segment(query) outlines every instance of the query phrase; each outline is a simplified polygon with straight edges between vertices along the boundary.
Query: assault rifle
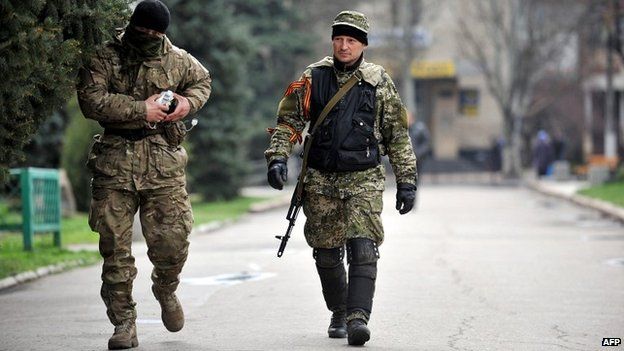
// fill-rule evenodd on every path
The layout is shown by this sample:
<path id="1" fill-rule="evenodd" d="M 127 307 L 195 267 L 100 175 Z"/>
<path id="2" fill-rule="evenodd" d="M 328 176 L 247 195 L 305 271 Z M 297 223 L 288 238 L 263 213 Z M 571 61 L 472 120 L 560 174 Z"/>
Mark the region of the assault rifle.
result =
<path id="1" fill-rule="evenodd" d="M 278 251 L 277 258 L 282 256 L 288 241 L 290 239 L 291 233 L 300 210 L 303 202 L 303 193 L 299 198 L 297 195 L 297 188 L 293 195 L 291 200 L 289 209 L 286 218 L 289 222 L 289 224 L 285 235 L 276 235 L 275 237 L 281 241 Z M 299 182 L 296 187 L 299 188 Z M 303 187 L 303 185 L 300 186 Z"/>
<path id="2" fill-rule="evenodd" d="M 305 139 L 304 146 L 304 150 L 302 154 L 302 167 L 286 218 L 290 222 L 284 236 L 276 235 L 275 237 L 281 241 L 278 251 L 277 257 L 281 257 L 285 249 L 304 199 L 304 180 L 307 169 L 307 160 L 314 133 L 318 127 L 327 116 L 330 111 L 336 104 L 361 78 L 356 72 L 338 91 L 337 91 L 320 113 L 309 134 Z"/>

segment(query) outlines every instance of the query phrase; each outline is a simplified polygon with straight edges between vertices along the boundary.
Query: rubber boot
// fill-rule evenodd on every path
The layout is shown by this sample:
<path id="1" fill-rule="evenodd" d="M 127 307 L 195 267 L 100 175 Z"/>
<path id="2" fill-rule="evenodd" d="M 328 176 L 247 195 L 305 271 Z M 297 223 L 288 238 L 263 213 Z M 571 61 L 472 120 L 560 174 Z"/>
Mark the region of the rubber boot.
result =
<path id="1" fill-rule="evenodd" d="M 152 290 L 161 307 L 161 318 L 166 329 L 171 332 L 176 332 L 181 330 L 184 325 L 184 315 L 182 307 L 179 300 L 174 292 L 161 292 L 153 286 Z"/>
<path id="2" fill-rule="evenodd" d="M 138 340 L 137 336 L 135 323 L 132 321 L 126 321 L 121 324 L 115 327 L 114 333 L 111 337 L 108 342 L 108 350 L 126 349 L 133 348 L 138 346 Z"/>

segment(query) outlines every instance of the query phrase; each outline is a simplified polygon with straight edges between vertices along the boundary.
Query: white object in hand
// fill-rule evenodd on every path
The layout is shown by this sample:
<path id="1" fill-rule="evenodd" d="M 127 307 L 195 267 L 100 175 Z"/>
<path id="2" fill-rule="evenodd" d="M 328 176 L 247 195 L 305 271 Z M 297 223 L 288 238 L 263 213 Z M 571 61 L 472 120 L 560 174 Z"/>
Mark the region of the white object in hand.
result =
<path id="1" fill-rule="evenodd" d="M 160 104 L 164 105 L 169 106 L 173 100 L 174 99 L 173 92 L 169 90 L 166 90 L 161 93 L 159 97 L 156 101 Z"/>

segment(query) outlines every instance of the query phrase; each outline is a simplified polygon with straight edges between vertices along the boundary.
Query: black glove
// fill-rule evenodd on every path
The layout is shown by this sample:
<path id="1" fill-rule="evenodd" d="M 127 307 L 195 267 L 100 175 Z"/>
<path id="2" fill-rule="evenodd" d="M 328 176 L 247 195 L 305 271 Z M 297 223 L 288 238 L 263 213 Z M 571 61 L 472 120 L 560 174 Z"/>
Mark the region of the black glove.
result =
<path id="1" fill-rule="evenodd" d="M 414 205 L 415 199 L 416 186 L 412 184 L 406 183 L 398 183 L 397 185 L 396 204 L 396 208 L 401 215 L 405 214 L 412 210 Z"/>
<path id="2" fill-rule="evenodd" d="M 279 159 L 271 162 L 269 165 L 267 174 L 268 182 L 272 188 L 282 190 L 284 184 L 287 180 L 288 171 L 286 161 Z"/>

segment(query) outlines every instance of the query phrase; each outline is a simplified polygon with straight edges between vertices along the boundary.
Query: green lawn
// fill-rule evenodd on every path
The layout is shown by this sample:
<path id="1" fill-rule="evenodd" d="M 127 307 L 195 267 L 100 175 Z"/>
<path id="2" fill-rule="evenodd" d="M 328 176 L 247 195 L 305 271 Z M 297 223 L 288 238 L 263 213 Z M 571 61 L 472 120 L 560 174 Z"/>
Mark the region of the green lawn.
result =
<path id="1" fill-rule="evenodd" d="M 619 181 L 617 182 L 607 183 L 602 185 L 593 187 L 579 191 L 580 194 L 612 203 L 624 208 L 624 181 Z"/>
<path id="2" fill-rule="evenodd" d="M 51 234 L 47 235 L 37 235 L 35 238 L 34 248 L 32 252 L 26 252 L 22 250 L 22 236 L 17 234 L 0 236 L 0 279 L 22 272 L 36 269 L 37 268 L 69 261 L 82 261 L 82 265 L 97 263 L 100 259 L 98 251 L 88 251 L 84 250 L 75 252 L 53 246 L 53 237 Z"/>
<path id="3" fill-rule="evenodd" d="M 72 251 L 62 248 L 53 247 L 53 234 L 36 234 L 33 252 L 26 252 L 22 250 L 22 235 L 18 233 L 0 234 L 0 279 L 22 272 L 57 263 L 77 260 L 81 260 L 86 264 L 91 264 L 100 261 L 99 254 L 95 251 Z M 240 197 L 230 201 L 205 202 L 197 201 L 193 203 L 193 208 L 196 226 L 219 220 L 236 219 L 247 212 L 252 204 L 266 199 L 265 198 L 253 197 Z M 62 219 L 62 238 L 63 246 L 74 244 L 98 244 L 98 234 L 91 231 L 88 225 L 88 215 L 80 213 L 71 217 Z"/>

